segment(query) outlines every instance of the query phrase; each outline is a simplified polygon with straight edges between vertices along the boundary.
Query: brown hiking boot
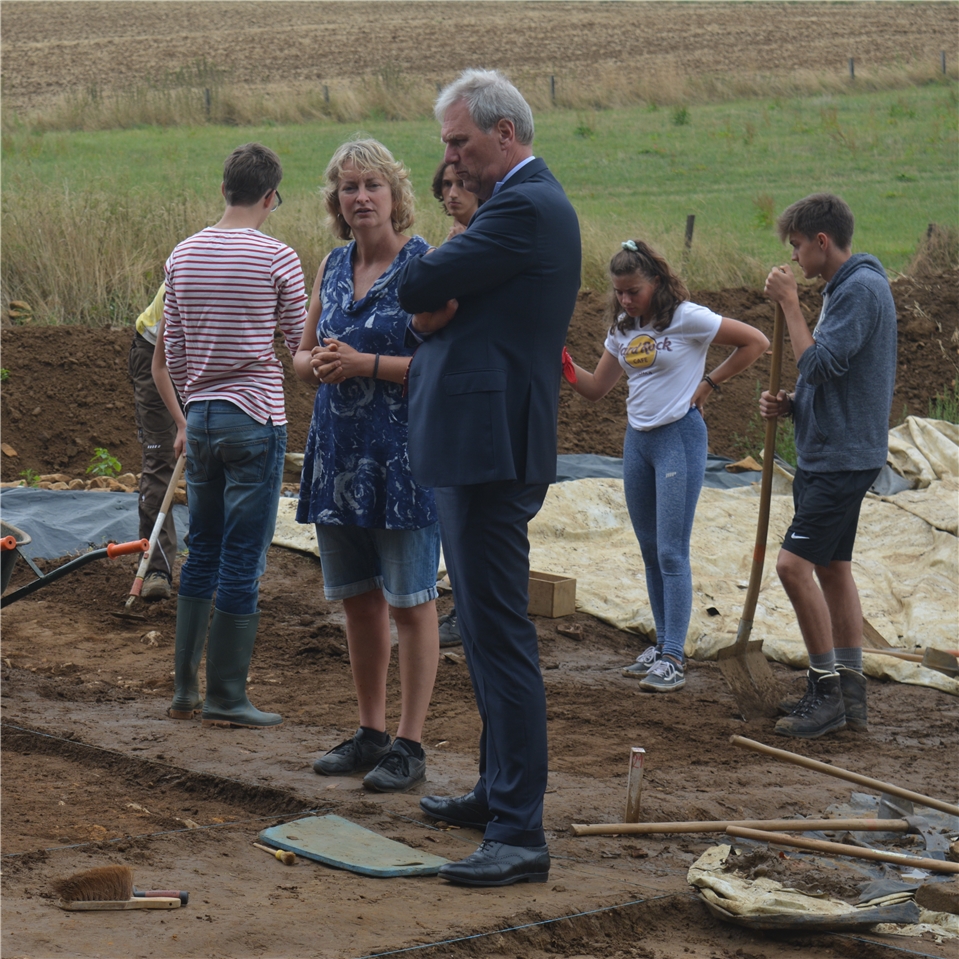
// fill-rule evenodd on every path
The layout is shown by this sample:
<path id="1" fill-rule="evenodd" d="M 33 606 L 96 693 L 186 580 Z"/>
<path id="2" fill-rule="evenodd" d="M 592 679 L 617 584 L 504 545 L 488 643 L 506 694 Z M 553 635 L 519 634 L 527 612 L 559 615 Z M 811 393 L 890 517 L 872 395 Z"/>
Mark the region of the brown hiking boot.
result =
<path id="1" fill-rule="evenodd" d="M 846 726 L 857 732 L 866 732 L 868 728 L 867 724 L 866 679 L 864 675 L 843 665 L 838 665 L 837 670 L 840 680 L 840 685 L 844 707 Z"/>
<path id="2" fill-rule="evenodd" d="M 844 727 L 846 723 L 840 677 L 837 672 L 828 673 L 810 667 L 807 675 L 809 682 L 806 693 L 793 712 L 776 723 L 774 730 L 779 735 L 803 738 L 815 738 Z"/>

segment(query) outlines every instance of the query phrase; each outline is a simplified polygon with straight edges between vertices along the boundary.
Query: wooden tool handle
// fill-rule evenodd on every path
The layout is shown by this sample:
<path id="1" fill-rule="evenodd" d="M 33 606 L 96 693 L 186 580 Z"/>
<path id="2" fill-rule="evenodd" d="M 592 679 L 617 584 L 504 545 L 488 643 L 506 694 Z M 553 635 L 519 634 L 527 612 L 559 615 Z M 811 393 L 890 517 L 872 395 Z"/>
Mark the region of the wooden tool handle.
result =
<path id="1" fill-rule="evenodd" d="M 947 813 L 954 816 L 959 816 L 959 806 L 954 805 L 890 784 L 784 750 L 778 749 L 744 737 L 734 735 L 730 737 L 730 743 L 788 762 L 821 772 L 831 776 L 859 784 L 909 800 L 915 803 Z"/>
<path id="2" fill-rule="evenodd" d="M 80 901 L 70 901 L 60 900 L 59 904 L 61 908 L 70 911 L 98 911 L 144 909 L 172 909 L 182 907 L 180 898 L 169 897 L 141 898 L 135 897 L 127 900 L 106 901 L 102 900 Z"/>
<path id="3" fill-rule="evenodd" d="M 776 438 L 778 418 L 766 419 L 764 452 L 762 466 L 759 516 L 749 581 L 741 615 L 741 622 L 735 645 L 744 651 L 748 642 L 761 584 L 768 533 Z M 778 394 L 780 385 L 785 322 L 782 307 L 777 303 L 775 307 L 769 391 L 774 396 Z"/>
<path id="4" fill-rule="evenodd" d="M 911 828 L 907 820 L 882 820 L 874 818 L 870 819 L 766 820 L 718 821 L 685 821 L 653 823 L 571 824 L 573 835 L 581 836 L 594 835 L 627 835 L 724 832 L 731 827 L 802 832 L 809 831 L 874 831 L 907 832 Z"/>
<path id="5" fill-rule="evenodd" d="M 768 842 L 791 847 L 870 860 L 894 863 L 898 865 L 948 873 L 959 873 L 959 863 L 910 856 L 906 854 L 889 851 L 871 849 L 839 843 L 804 838 L 734 826 L 730 826 L 726 831 L 731 836 Z"/>
<path id="6" fill-rule="evenodd" d="M 293 865 L 296 860 L 296 854 L 289 850 L 276 849 L 256 842 L 254 842 L 253 846 L 269 853 L 279 861 L 286 865 Z"/>

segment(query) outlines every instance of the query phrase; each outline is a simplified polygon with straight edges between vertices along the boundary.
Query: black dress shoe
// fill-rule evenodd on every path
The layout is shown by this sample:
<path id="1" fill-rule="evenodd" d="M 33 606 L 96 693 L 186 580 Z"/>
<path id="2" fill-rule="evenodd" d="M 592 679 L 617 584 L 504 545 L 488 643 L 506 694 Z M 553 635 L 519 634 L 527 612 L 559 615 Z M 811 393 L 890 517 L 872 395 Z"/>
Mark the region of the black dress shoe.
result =
<path id="1" fill-rule="evenodd" d="M 420 807 L 430 817 L 455 825 L 484 830 L 492 818 L 487 804 L 476 796 L 473 790 L 460 797 L 423 796 L 420 800 Z"/>
<path id="2" fill-rule="evenodd" d="M 446 864 L 439 869 L 439 877 L 451 882 L 473 886 L 503 886 L 523 881 L 532 882 L 546 882 L 549 876 L 550 858 L 547 846 L 515 846 L 493 841 L 484 841 L 472 855 L 460 861 Z"/>

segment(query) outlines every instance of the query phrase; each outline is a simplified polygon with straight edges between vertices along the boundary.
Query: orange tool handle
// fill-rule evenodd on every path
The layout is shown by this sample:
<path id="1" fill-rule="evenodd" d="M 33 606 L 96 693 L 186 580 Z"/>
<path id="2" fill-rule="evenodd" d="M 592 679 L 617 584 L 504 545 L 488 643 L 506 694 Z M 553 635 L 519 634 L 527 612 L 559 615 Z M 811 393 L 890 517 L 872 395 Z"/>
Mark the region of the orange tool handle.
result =
<path id="1" fill-rule="evenodd" d="M 5 551 L 12 550 L 17 547 L 17 541 L 15 537 L 11 535 L 9 535 L 0 539 L 0 550 Z"/>
<path id="2" fill-rule="evenodd" d="M 112 558 L 117 556 L 142 552 L 146 551 L 149 547 L 149 539 L 143 539 L 120 544 L 109 544 L 106 548 L 108 557 Z"/>

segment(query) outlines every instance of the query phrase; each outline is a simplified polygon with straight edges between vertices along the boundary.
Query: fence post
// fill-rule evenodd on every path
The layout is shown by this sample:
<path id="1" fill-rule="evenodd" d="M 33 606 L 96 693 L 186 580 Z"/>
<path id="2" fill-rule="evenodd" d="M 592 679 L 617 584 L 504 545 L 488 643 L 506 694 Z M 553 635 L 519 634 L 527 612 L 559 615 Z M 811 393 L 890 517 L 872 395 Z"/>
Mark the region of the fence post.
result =
<path id="1" fill-rule="evenodd" d="M 946 61 L 946 52 L 941 50 L 941 71 L 944 76 L 947 72 Z"/>
<path id="2" fill-rule="evenodd" d="M 850 57 L 848 63 L 849 61 L 849 72 L 851 80 L 855 80 L 854 58 Z"/>
<path id="3" fill-rule="evenodd" d="M 324 102 L 328 104 L 330 100 L 329 89 L 328 85 L 324 84 L 323 88 Z"/>
<path id="4" fill-rule="evenodd" d="M 207 119 L 211 118 L 210 117 L 211 111 L 211 92 L 210 88 L 204 88 L 204 94 L 205 110 Z"/>
<path id="5" fill-rule="evenodd" d="M 687 216 L 686 222 L 683 254 L 682 261 L 682 266 L 683 272 L 685 272 L 688 262 L 691 249 L 695 219 L 695 215 L 691 214 Z"/>
<path id="6" fill-rule="evenodd" d="M 550 80 L 550 90 L 551 102 L 555 105 L 555 76 L 551 75 Z"/>

